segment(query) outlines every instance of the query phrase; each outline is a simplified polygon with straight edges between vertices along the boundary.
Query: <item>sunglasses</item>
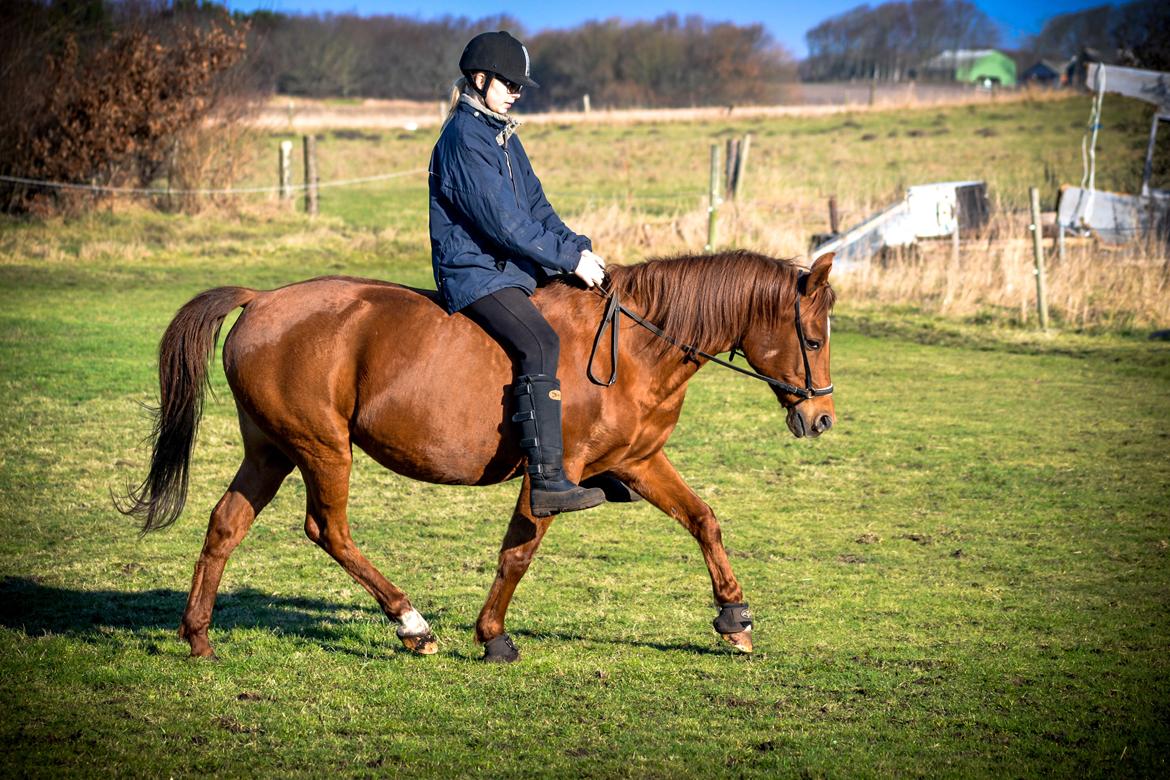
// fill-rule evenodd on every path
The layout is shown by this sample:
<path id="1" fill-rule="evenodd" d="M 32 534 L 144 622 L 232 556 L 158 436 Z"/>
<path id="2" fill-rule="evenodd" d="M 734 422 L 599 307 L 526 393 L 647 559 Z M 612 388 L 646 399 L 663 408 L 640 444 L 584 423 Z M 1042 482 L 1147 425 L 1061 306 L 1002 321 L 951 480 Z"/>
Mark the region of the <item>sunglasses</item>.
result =
<path id="1" fill-rule="evenodd" d="M 523 89 L 523 85 L 513 82 L 498 75 L 494 76 L 506 89 L 511 94 L 520 95 Z"/>

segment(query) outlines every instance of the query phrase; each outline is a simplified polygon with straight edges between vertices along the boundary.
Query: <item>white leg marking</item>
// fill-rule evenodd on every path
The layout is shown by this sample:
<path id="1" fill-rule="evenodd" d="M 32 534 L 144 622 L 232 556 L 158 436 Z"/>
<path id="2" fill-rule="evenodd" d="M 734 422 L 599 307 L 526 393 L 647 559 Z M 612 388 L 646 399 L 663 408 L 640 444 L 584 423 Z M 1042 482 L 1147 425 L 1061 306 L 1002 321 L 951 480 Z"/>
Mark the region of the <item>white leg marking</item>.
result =
<path id="1" fill-rule="evenodd" d="M 412 608 L 401 616 L 400 621 L 401 625 L 397 630 L 398 636 L 417 636 L 430 633 L 431 629 L 427 622 L 418 611 Z"/>

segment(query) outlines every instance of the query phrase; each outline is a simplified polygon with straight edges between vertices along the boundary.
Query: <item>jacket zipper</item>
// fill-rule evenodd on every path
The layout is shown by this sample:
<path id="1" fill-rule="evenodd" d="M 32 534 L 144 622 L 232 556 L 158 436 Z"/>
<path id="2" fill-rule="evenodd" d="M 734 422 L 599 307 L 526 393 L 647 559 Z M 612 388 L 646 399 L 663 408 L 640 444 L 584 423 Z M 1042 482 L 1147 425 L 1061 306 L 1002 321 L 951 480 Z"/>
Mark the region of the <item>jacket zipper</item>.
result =
<path id="1" fill-rule="evenodd" d="M 510 160 L 510 155 L 507 149 L 505 140 L 505 143 L 501 147 L 505 155 L 505 159 L 508 170 L 509 176 L 517 206 L 523 208 L 522 203 L 521 205 L 518 192 L 516 185 Z"/>

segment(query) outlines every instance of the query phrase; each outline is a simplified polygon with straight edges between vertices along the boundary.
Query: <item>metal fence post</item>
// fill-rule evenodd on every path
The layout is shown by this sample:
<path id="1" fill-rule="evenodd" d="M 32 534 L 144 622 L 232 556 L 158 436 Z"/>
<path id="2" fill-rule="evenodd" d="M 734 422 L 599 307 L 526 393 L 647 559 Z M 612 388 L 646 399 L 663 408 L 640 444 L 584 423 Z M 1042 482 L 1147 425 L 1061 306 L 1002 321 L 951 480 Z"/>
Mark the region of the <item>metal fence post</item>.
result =
<path id="1" fill-rule="evenodd" d="M 1036 279 L 1038 313 L 1041 327 L 1044 331 L 1048 329 L 1048 308 L 1046 296 L 1046 283 L 1040 219 L 1039 190 L 1033 186 L 1030 190 L 1031 223 L 1028 228 L 1032 231 L 1034 259 L 1034 272 Z"/>
<path id="2" fill-rule="evenodd" d="M 288 140 L 280 141 L 279 154 L 279 197 L 281 201 L 285 201 L 291 198 L 291 158 L 293 146 L 293 142 Z"/>
<path id="3" fill-rule="evenodd" d="M 711 144 L 710 151 L 710 167 L 708 221 L 708 237 L 705 252 L 710 253 L 715 250 L 717 219 L 716 215 L 719 202 L 719 144 Z"/>
<path id="4" fill-rule="evenodd" d="M 751 134 L 747 132 L 744 136 L 739 146 L 734 175 L 734 185 L 733 198 L 738 199 L 740 195 L 743 191 L 751 140 Z"/>

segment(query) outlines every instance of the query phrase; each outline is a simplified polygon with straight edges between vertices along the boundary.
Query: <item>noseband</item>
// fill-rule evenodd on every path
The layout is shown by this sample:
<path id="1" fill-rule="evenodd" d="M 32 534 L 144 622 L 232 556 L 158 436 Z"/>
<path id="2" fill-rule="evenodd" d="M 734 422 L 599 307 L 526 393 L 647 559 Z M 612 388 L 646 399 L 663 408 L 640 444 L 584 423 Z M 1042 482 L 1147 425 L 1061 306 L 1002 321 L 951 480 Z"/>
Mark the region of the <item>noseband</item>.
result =
<path id="1" fill-rule="evenodd" d="M 617 382 L 618 368 L 619 314 L 623 314 L 658 337 L 678 347 L 684 354 L 686 360 L 698 362 L 697 358 L 702 358 L 755 379 L 761 380 L 782 391 L 800 398 L 793 406 L 811 398 L 830 395 L 833 391 L 833 384 L 820 388 L 814 388 L 808 356 L 808 348 L 801 321 L 799 291 L 795 297 L 795 324 L 805 372 L 805 386 L 801 387 L 734 365 L 729 361 L 725 361 L 692 345 L 681 344 L 657 326 L 621 304 L 616 290 L 611 289 L 600 292 L 607 300 L 606 308 L 595 336 L 587 367 L 587 377 L 595 384 L 608 387 Z M 605 382 L 594 375 L 593 364 L 600 343 L 607 329 L 611 332 L 612 375 Z M 737 351 L 743 353 L 737 343 L 731 349 L 730 356 L 732 361 Z"/>

